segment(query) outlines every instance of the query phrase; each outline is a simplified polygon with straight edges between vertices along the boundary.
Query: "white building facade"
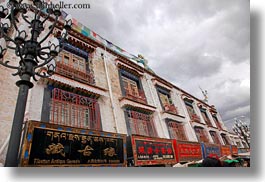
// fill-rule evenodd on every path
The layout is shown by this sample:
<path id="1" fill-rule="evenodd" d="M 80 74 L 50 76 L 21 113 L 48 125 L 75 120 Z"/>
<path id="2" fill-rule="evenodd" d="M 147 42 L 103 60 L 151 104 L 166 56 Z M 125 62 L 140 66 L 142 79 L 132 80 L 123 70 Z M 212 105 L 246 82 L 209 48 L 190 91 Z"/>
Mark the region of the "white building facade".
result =
<path id="1" fill-rule="evenodd" d="M 242 148 L 246 147 L 239 138 L 228 132 L 222 121 L 221 117 L 215 107 L 208 104 L 186 92 L 180 88 L 160 77 L 142 65 L 136 63 L 127 57 L 117 53 L 111 49 L 89 37 L 84 35 L 74 29 L 70 31 L 69 40 L 64 49 L 57 58 L 56 62 L 57 66 L 55 74 L 51 77 L 46 79 L 40 78 L 37 82 L 33 81 L 34 86 L 29 93 L 25 117 L 25 122 L 30 120 L 56 124 L 64 126 L 96 130 L 107 132 L 124 134 L 128 136 L 133 135 L 193 142 L 214 144 L 222 146 L 235 145 Z M 0 82 L 2 86 L 0 102 L 1 103 L 0 116 L 0 144 L 1 148 L 0 155 L 0 162 L 4 163 L 7 149 L 7 145 L 12 124 L 14 111 L 18 89 L 15 85 L 16 77 L 11 76 L 12 71 L 0 65 Z M 19 61 L 12 51 L 8 51 L 3 59 L 11 61 L 13 65 Z M 56 37 L 61 32 L 61 25 L 58 25 L 53 35 Z"/>

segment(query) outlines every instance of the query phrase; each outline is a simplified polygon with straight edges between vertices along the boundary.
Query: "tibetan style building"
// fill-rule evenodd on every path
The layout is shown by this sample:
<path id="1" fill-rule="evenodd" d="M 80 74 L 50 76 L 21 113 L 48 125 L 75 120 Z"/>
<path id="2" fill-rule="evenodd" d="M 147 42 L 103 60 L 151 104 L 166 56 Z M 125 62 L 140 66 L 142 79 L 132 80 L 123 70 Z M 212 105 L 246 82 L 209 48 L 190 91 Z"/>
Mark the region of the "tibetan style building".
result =
<path id="1" fill-rule="evenodd" d="M 238 148 L 249 148 L 237 136 L 228 132 L 222 121 L 221 117 L 215 107 L 211 106 L 154 73 L 148 66 L 142 56 L 133 56 L 74 20 L 74 24 L 67 43 L 64 44 L 64 49 L 57 58 L 55 74 L 47 79 L 40 78 L 30 91 L 26 110 L 20 166 L 171 166 L 179 162 L 185 162 L 202 159 L 213 152 L 219 156 L 237 153 Z M 0 141 L 1 151 L 0 162 L 4 164 L 9 135 L 12 124 L 18 89 L 15 84 L 17 78 L 12 76 L 12 71 L 0 65 L 1 96 L 0 101 Z M 9 50 L 3 58 L 15 64 L 18 59 L 13 52 Z M 62 25 L 58 24 L 54 32 L 55 37 L 62 31 Z M 64 12 L 62 18 L 66 16 Z"/>

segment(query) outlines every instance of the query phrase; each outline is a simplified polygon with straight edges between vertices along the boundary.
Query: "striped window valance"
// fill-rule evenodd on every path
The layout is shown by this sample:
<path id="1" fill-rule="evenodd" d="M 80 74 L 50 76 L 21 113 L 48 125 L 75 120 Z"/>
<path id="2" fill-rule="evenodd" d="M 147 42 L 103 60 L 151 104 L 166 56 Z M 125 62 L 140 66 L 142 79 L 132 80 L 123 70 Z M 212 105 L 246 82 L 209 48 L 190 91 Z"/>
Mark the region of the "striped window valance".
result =
<path id="1" fill-rule="evenodd" d="M 88 60 L 89 56 L 89 53 L 83 50 L 68 43 L 63 43 L 64 49 L 65 50 L 69 52 L 79 56 L 87 60 Z"/>

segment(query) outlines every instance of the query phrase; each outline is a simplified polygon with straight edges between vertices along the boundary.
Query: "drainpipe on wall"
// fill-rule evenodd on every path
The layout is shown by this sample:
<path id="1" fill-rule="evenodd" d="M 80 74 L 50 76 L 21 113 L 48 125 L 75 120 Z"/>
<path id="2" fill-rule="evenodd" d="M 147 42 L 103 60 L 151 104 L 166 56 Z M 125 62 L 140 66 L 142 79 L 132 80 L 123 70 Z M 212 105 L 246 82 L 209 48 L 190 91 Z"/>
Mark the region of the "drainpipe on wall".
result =
<path id="1" fill-rule="evenodd" d="M 109 92 L 111 102 L 111 106 L 113 113 L 114 120 L 115 124 L 114 128 L 117 133 L 119 133 L 119 130 L 117 126 L 118 126 L 117 121 L 117 120 L 114 104 L 112 90 L 111 84 L 109 76 L 109 74 L 106 61 L 106 47 L 103 48 L 105 48 L 104 55 L 102 52 L 101 56 L 103 60 L 104 64 L 105 71 L 107 79 L 107 81 Z"/>
<path id="2" fill-rule="evenodd" d="M 153 102 L 156 107 L 156 111 L 158 114 L 160 127 L 161 127 L 163 131 L 163 135 L 165 135 L 162 137 L 166 138 L 166 134 L 167 130 L 166 132 L 164 128 L 162 125 L 162 118 L 157 105 L 155 101 L 155 99 L 151 85 L 146 75 L 145 74 L 145 78 L 148 84 L 149 89 L 151 93 L 152 100 Z"/>

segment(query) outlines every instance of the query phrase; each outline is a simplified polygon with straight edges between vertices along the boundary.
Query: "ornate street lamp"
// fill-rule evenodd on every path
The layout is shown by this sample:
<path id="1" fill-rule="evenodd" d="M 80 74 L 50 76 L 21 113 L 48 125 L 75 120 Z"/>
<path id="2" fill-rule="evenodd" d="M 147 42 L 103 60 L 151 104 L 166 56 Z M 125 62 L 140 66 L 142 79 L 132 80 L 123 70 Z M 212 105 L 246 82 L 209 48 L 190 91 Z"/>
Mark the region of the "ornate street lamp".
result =
<path id="1" fill-rule="evenodd" d="M 54 60 L 59 53 L 63 48 L 63 44 L 66 40 L 68 36 L 68 31 L 71 29 L 72 21 L 70 16 L 66 17 L 63 31 L 60 38 L 49 38 L 53 31 L 61 15 L 61 10 L 49 7 L 45 10 L 43 4 L 40 0 L 32 0 L 33 4 L 22 4 L 22 0 L 10 0 L 8 3 L 10 11 L 2 5 L 0 5 L 0 64 L 8 68 L 13 69 L 16 71 L 12 76 L 19 76 L 20 80 L 15 83 L 19 88 L 19 90 L 13 122 L 5 166 L 10 167 L 18 166 L 19 150 L 23 123 L 26 104 L 27 102 L 28 91 L 34 86 L 31 80 L 32 77 L 36 82 L 38 78 L 45 78 L 49 77 L 54 73 L 56 65 Z M 15 66 L 8 61 L 4 60 L 4 56 L 8 49 L 13 50 L 20 61 Z M 44 33 L 45 29 L 44 24 L 49 19 L 53 19 L 52 25 L 48 27 L 46 35 L 42 36 L 42 32 Z M 48 45 L 44 44 L 49 40 Z M 28 18 L 31 13 L 32 18 Z M 11 37 L 14 32 L 15 36 Z"/>
<path id="2" fill-rule="evenodd" d="M 246 142 L 249 147 L 250 147 L 250 130 L 249 126 L 245 123 L 244 123 L 240 120 L 236 119 L 235 123 L 233 127 L 233 131 L 240 137 L 243 137 L 245 142 Z"/>

